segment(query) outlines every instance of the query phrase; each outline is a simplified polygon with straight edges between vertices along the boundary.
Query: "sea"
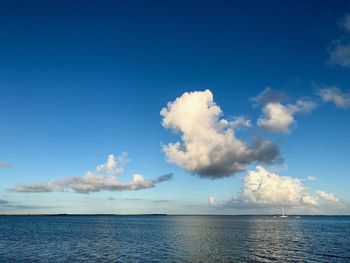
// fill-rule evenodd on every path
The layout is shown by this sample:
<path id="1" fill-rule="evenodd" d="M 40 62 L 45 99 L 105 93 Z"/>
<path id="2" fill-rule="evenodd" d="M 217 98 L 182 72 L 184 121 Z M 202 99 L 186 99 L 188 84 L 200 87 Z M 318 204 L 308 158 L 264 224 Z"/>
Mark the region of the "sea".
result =
<path id="1" fill-rule="evenodd" d="M 0 262 L 181 262 L 350 262 L 350 216 L 290 216 L 286 219 L 275 216 L 204 216 L 137 215 L 129 216 L 99 215 L 93 216 L 72 215 L 68 216 L 0 216 Z"/>

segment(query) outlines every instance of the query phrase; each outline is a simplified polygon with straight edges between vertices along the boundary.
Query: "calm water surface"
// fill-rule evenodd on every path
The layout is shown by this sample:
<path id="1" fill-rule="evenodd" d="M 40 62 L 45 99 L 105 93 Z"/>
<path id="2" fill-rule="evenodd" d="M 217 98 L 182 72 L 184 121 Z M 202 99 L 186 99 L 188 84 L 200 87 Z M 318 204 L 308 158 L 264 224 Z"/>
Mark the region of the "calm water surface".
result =
<path id="1" fill-rule="evenodd" d="M 25 217 L 17 216 L 1 216 L 0 221 L 0 262 L 350 262 L 350 217 L 328 217 L 306 216 L 299 219 L 294 217 L 283 219 L 270 216 L 29 216 Z"/>

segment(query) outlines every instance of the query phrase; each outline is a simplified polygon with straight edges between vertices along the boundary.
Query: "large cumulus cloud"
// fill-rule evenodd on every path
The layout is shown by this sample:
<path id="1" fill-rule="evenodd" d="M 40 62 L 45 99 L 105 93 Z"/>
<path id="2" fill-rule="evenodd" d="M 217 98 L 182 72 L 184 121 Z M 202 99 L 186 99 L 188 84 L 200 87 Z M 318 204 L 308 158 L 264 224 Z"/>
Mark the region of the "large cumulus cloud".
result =
<path id="1" fill-rule="evenodd" d="M 255 170 L 249 172 L 243 179 L 243 185 L 239 195 L 224 203 L 221 207 L 241 209 L 258 208 L 279 207 L 283 206 L 288 207 L 299 207 L 319 209 L 326 205 L 338 206 L 341 205 L 341 201 L 330 192 L 318 191 L 313 194 L 303 185 L 303 181 L 300 179 L 287 176 L 282 176 L 261 166 L 257 166 Z"/>
<path id="2" fill-rule="evenodd" d="M 302 184 L 301 180 L 287 176 L 280 176 L 277 174 L 269 171 L 258 165 L 254 171 L 250 171 L 244 179 L 244 183 L 242 193 L 242 199 L 248 202 L 262 204 L 303 205 L 301 204 L 312 205 L 317 205 L 316 199 L 310 195 L 307 189 Z"/>
<path id="3" fill-rule="evenodd" d="M 136 190 L 150 188 L 154 187 L 156 184 L 173 179 L 172 178 L 172 174 L 167 174 L 151 180 L 146 180 L 141 174 L 133 174 L 131 182 L 120 182 L 117 176 L 123 172 L 123 165 L 125 162 L 125 153 L 116 158 L 113 154 L 108 156 L 107 162 L 101 165 L 97 166 L 96 170 L 87 172 L 84 176 L 77 176 L 51 181 L 46 183 L 30 184 L 20 184 L 9 190 L 15 192 L 62 192 L 72 190 L 76 192 L 85 193 L 96 192 L 104 190 L 114 191 L 131 190 Z"/>
<path id="4" fill-rule="evenodd" d="M 213 101 L 213 95 L 209 89 L 204 91 L 187 92 L 174 101 L 168 103 L 167 107 L 162 109 L 160 113 L 163 118 L 162 123 L 164 127 L 181 134 L 181 141 L 164 145 L 163 149 L 169 161 L 182 167 L 188 171 L 203 177 L 212 178 L 218 178 L 228 176 L 240 171 L 244 170 L 246 165 L 255 162 L 272 162 L 279 158 L 279 151 L 278 147 L 269 141 L 258 139 L 249 145 L 243 141 L 236 138 L 235 133 L 236 122 L 227 120 L 222 118 L 222 109 Z"/>

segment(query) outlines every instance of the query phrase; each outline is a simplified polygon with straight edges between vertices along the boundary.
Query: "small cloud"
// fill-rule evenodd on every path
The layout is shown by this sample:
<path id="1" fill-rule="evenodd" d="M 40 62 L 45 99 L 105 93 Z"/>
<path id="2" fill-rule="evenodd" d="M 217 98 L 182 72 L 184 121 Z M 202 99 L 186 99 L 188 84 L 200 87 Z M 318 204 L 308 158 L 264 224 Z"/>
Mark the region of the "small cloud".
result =
<path id="1" fill-rule="evenodd" d="M 333 193 L 321 191 L 316 191 L 317 196 L 322 200 L 328 202 L 333 203 L 337 203 L 341 201 L 332 194 Z"/>
<path id="2" fill-rule="evenodd" d="M 255 97 L 251 98 L 251 100 L 254 104 L 252 105 L 257 106 L 264 106 L 268 104 L 269 103 L 281 103 L 290 100 L 290 96 L 289 96 L 283 91 L 273 89 L 270 87 L 266 87 L 261 93 Z"/>
<path id="3" fill-rule="evenodd" d="M 174 202 L 174 200 L 162 199 L 158 200 L 152 200 L 153 203 L 169 203 Z"/>
<path id="4" fill-rule="evenodd" d="M 330 56 L 329 60 L 331 64 L 339 65 L 345 67 L 350 67 L 350 44 L 341 44 L 337 43 L 334 47 L 335 48 L 331 49 Z"/>
<path id="5" fill-rule="evenodd" d="M 276 95 L 270 99 L 270 95 L 265 95 L 270 93 L 274 94 L 278 94 L 277 91 L 274 91 L 269 88 L 264 90 L 261 94 L 254 98 L 254 101 L 259 101 L 259 104 L 263 106 L 262 110 L 263 114 L 258 118 L 257 125 L 266 131 L 272 132 L 285 133 L 290 133 L 290 126 L 295 123 L 295 114 L 308 113 L 312 111 L 316 106 L 315 102 L 300 99 L 294 103 L 283 104 L 278 100 L 281 96 Z"/>
<path id="6" fill-rule="evenodd" d="M 212 197 L 208 197 L 208 204 L 211 206 L 215 206 L 216 204 L 216 202 L 215 197 L 211 196 Z"/>
<path id="7" fill-rule="evenodd" d="M 307 179 L 309 181 L 315 181 L 317 178 L 314 176 L 308 176 Z"/>
<path id="8" fill-rule="evenodd" d="M 250 125 L 249 121 L 242 119 L 237 119 L 231 123 L 225 119 L 221 118 L 222 114 L 222 109 L 213 101 L 213 95 L 209 89 L 204 91 L 186 92 L 174 101 L 167 104 L 167 107 L 162 109 L 160 114 L 163 118 L 162 123 L 164 127 L 181 134 L 181 141 L 163 146 L 163 150 L 167 157 L 168 161 L 177 165 L 189 172 L 207 178 L 216 179 L 232 175 L 245 169 L 246 165 L 256 162 L 274 163 L 279 159 L 279 150 L 277 146 L 268 140 L 257 139 L 250 145 L 235 137 L 235 131 L 234 127 L 245 125 L 246 126 Z"/>
<path id="9" fill-rule="evenodd" d="M 233 129 L 236 129 L 247 128 L 251 127 L 251 122 L 248 118 L 241 116 L 237 117 L 235 117 L 233 121 L 229 122 L 229 123 Z"/>
<path id="10" fill-rule="evenodd" d="M 143 201 L 147 199 L 139 198 L 125 198 L 122 200 L 129 201 Z"/>
<path id="11" fill-rule="evenodd" d="M 118 181 L 117 176 L 118 175 L 123 172 L 123 166 L 125 162 L 125 158 L 126 154 L 123 154 L 117 158 L 113 155 L 109 155 L 106 163 L 98 166 L 94 172 L 89 171 L 83 176 L 76 176 L 68 178 L 51 181 L 47 183 L 35 184 L 23 184 L 17 185 L 13 188 L 8 190 L 12 192 L 63 192 L 71 190 L 81 193 L 85 193 L 98 192 L 104 190 L 112 191 L 135 190 L 145 189 L 154 187 L 156 184 L 171 180 L 173 175 L 171 174 L 166 174 L 154 179 L 146 180 L 141 174 L 133 174 L 131 182 L 126 183 Z"/>
<path id="12" fill-rule="evenodd" d="M 52 206 L 48 206 L 30 205 L 24 205 L 13 202 L 11 202 L 6 200 L 0 199 L 0 208 L 7 209 L 41 209 L 56 208 Z"/>
<path id="13" fill-rule="evenodd" d="M 343 20 L 342 27 L 345 31 L 346 33 L 344 34 L 338 39 L 334 41 L 329 49 L 330 56 L 329 57 L 329 63 L 335 65 L 339 65 L 348 68 L 350 67 L 350 33 L 349 35 L 350 29 L 350 15 L 346 15 Z"/>
<path id="14" fill-rule="evenodd" d="M 347 92 L 343 92 L 342 90 L 335 86 L 327 86 L 329 87 L 319 88 L 316 95 L 320 96 L 324 103 L 325 102 L 329 102 L 334 103 L 335 106 L 341 108 L 346 108 L 350 107 L 350 91 Z"/>

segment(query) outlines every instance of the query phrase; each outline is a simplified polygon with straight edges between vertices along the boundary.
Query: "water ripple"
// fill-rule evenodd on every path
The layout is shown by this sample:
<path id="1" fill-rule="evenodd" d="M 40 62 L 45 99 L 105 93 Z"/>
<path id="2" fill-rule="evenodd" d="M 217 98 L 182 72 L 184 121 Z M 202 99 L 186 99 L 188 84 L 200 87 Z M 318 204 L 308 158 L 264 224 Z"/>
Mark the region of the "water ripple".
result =
<path id="1" fill-rule="evenodd" d="M 350 262 L 350 217 L 303 217 L 299 219 L 282 219 L 265 216 L 88 216 L 32 216 L 24 217 L 9 216 L 0 218 L 0 262 L 179 262 Z"/>

